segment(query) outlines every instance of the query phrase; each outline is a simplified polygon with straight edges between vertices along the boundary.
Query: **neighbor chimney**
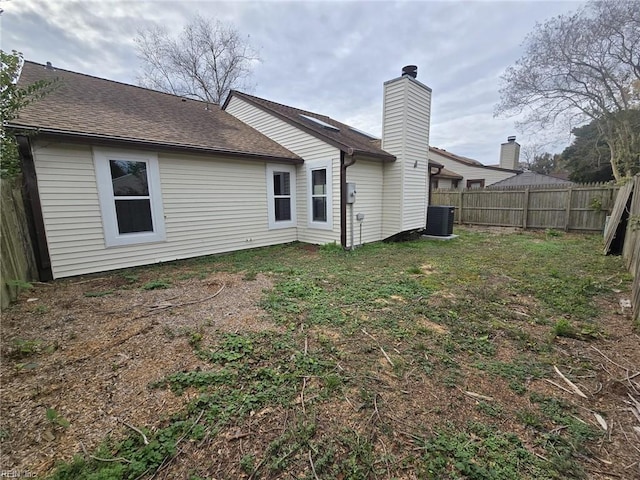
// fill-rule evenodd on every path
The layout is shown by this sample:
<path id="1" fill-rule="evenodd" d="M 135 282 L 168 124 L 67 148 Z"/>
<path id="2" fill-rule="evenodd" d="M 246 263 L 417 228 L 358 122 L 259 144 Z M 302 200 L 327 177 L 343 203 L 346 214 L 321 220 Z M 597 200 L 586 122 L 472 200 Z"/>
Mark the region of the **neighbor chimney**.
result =
<path id="1" fill-rule="evenodd" d="M 384 163 L 383 212 L 383 238 L 405 231 L 424 228 L 428 198 L 428 158 L 431 98 L 432 92 L 430 88 L 417 80 L 417 66 L 410 65 L 403 67 L 401 76 L 384 83 L 382 144 L 382 148 L 396 157 L 396 162 Z"/>
<path id="2" fill-rule="evenodd" d="M 509 136 L 506 143 L 501 143 L 500 158 L 500 167 L 513 170 L 520 170 L 519 160 L 520 146 L 516 141 L 516 136 Z"/>

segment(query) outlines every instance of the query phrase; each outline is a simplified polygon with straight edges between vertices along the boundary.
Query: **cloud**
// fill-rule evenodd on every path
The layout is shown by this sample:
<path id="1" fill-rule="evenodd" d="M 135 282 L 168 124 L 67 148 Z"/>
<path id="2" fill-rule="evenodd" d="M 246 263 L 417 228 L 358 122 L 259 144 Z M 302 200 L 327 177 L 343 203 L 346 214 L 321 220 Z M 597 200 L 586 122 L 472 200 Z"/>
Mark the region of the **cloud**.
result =
<path id="1" fill-rule="evenodd" d="M 133 40 L 139 28 L 156 24 L 164 26 L 176 35 L 195 13 L 233 24 L 259 50 L 262 60 L 254 70 L 254 94 L 271 100 L 328 115 L 374 134 L 381 134 L 382 85 L 385 81 L 397 77 L 405 64 L 418 64 L 418 79 L 433 88 L 431 140 L 434 145 L 493 164 L 498 144 L 515 132 L 514 119 L 494 119 L 492 113 L 498 99 L 499 75 L 521 55 L 520 43 L 535 24 L 557 14 L 575 10 L 579 3 L 561 1 L 541 2 L 428 1 L 412 2 L 371 1 L 227 2 L 223 1 L 171 2 L 143 0 L 118 1 L 15 0 L 4 4 L 6 12 L 1 16 L 3 49 L 20 49 L 28 59 L 40 62 L 52 61 L 58 67 L 135 84 L 139 65 Z"/>

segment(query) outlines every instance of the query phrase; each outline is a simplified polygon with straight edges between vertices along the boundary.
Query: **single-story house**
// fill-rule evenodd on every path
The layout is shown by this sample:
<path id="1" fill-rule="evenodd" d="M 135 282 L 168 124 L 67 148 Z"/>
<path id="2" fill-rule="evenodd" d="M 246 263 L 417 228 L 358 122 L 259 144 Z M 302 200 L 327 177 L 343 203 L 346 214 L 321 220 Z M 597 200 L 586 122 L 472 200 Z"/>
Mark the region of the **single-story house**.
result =
<path id="1" fill-rule="evenodd" d="M 361 243 L 377 241 L 405 231 L 425 228 L 430 167 L 428 162 L 431 89 L 416 79 L 417 67 L 405 67 L 401 76 L 384 83 L 383 112 L 383 134 L 381 144 L 369 135 L 330 118 L 234 91 L 221 106 L 25 61 L 19 81 L 23 86 L 42 79 L 58 79 L 55 90 L 24 109 L 8 126 L 26 134 L 18 136 L 25 186 L 25 201 L 31 216 L 31 228 L 41 280 L 45 280 L 295 241 L 322 244 L 337 242 L 347 249 Z M 436 171 L 444 165 L 432 161 Z"/>
<path id="2" fill-rule="evenodd" d="M 519 158 L 520 146 L 512 135 L 506 142 L 501 145 L 500 154 L 500 163 L 496 165 L 485 165 L 474 159 L 458 155 L 436 147 L 429 147 L 429 159 L 443 164 L 444 168 L 440 173 L 432 176 L 431 181 L 431 187 L 435 189 L 474 189 L 486 187 L 520 174 L 522 170 L 519 166 Z"/>

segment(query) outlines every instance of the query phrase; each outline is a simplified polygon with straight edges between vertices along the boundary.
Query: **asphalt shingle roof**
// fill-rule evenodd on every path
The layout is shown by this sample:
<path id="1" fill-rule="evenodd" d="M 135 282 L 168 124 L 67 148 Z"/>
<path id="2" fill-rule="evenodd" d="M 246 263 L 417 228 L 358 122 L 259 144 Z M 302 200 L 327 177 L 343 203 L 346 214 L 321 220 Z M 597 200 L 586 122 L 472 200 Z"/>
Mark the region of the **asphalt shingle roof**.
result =
<path id="1" fill-rule="evenodd" d="M 359 132 L 349 125 L 342 123 L 327 116 L 277 103 L 238 91 L 232 91 L 222 107 L 224 109 L 232 97 L 236 96 L 273 115 L 323 140 L 348 154 L 360 154 L 377 158 L 386 161 L 395 161 L 396 157 L 380 148 L 380 140 Z M 301 117 L 301 115 L 312 117 L 336 128 L 337 130 L 325 127 L 308 119 Z"/>
<path id="2" fill-rule="evenodd" d="M 227 153 L 280 159 L 297 162 L 303 161 L 296 155 L 224 111 L 216 105 L 65 70 L 47 68 L 43 65 L 26 61 L 22 69 L 19 85 L 27 85 L 38 80 L 58 79 L 55 89 L 43 98 L 33 103 L 20 111 L 19 117 L 10 122 L 10 127 L 37 128 L 43 133 L 91 137 L 198 151 Z"/>
<path id="3" fill-rule="evenodd" d="M 494 165 L 485 165 L 478 161 L 474 159 L 469 158 L 454 154 L 446 150 L 431 146 L 429 148 L 430 151 L 455 161 L 471 166 L 484 168 L 493 170 L 497 170 L 509 172 L 520 173 L 522 170 L 513 170 L 504 168 Z"/>

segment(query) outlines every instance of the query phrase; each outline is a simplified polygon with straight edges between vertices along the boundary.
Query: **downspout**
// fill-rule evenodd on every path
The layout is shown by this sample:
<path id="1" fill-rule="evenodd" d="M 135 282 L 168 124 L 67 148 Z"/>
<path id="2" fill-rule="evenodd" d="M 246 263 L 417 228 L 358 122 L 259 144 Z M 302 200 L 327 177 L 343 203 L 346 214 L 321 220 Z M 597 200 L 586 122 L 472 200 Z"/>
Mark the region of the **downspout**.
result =
<path id="1" fill-rule="evenodd" d="M 347 250 L 347 184 L 346 169 L 356 163 L 353 153 L 353 149 L 349 148 L 348 153 L 349 161 L 346 160 L 346 156 L 344 151 L 340 151 L 340 232 L 340 239 L 342 248 Z"/>
<path id="2" fill-rule="evenodd" d="M 53 279 L 50 256 L 49 254 L 41 203 L 40 199 L 35 167 L 32 151 L 29 138 L 25 136 L 20 135 L 16 137 L 21 162 L 23 181 L 23 198 L 29 231 L 32 241 L 38 274 L 40 281 L 49 281 Z"/>
<path id="3" fill-rule="evenodd" d="M 432 205 L 432 196 L 431 179 L 432 175 L 439 175 L 443 167 L 433 167 L 429 165 L 428 166 L 429 171 L 428 184 L 428 205 Z M 432 168 L 437 168 L 437 172 L 436 173 L 432 173 Z"/>

